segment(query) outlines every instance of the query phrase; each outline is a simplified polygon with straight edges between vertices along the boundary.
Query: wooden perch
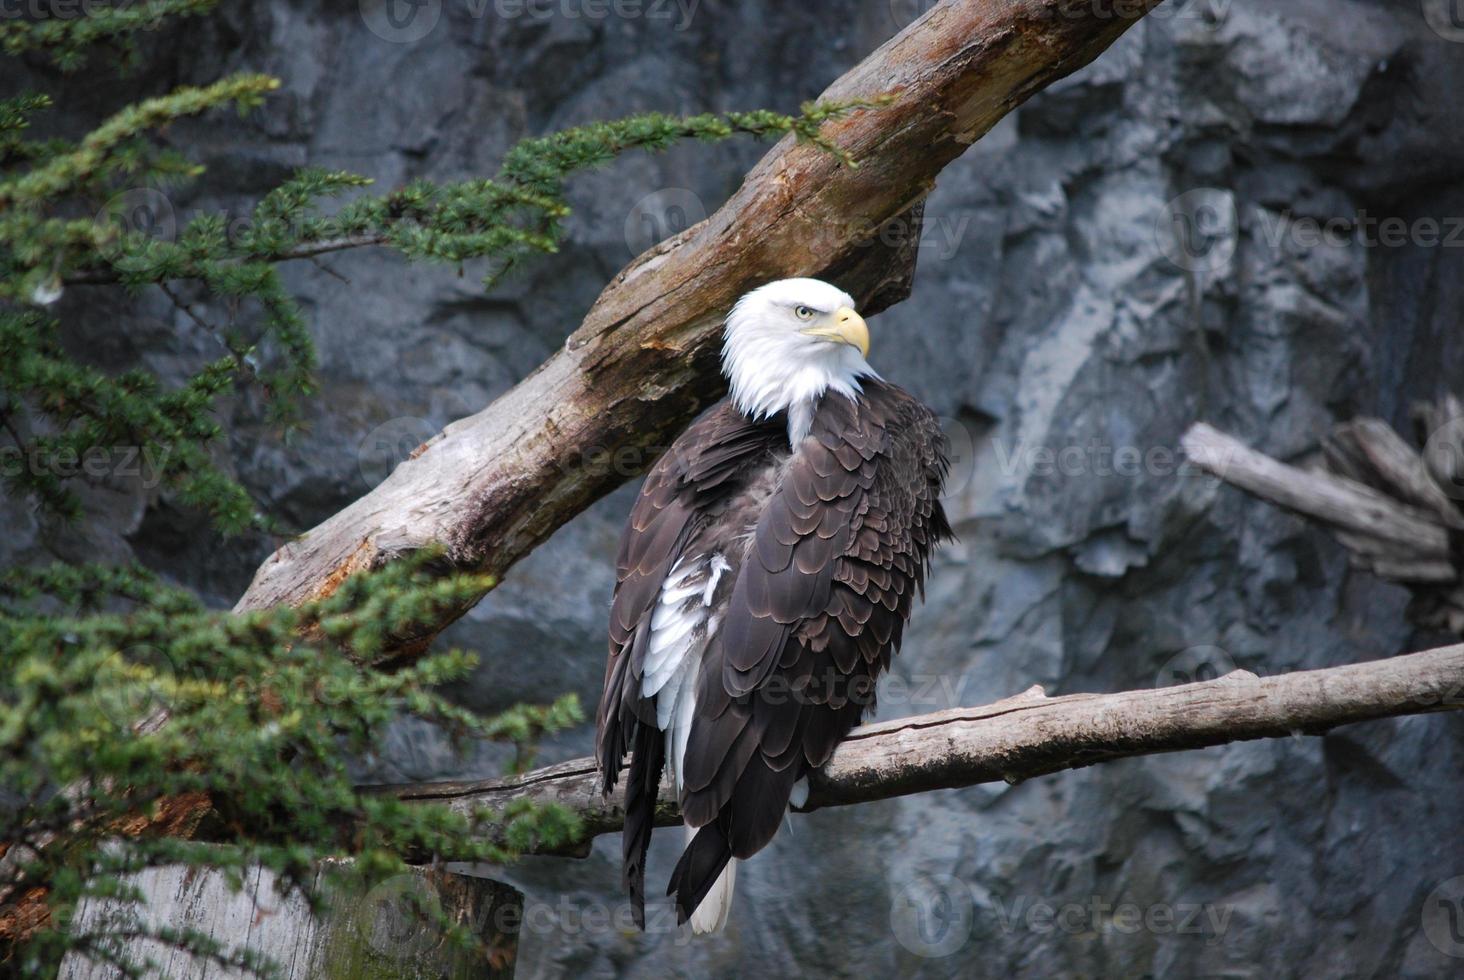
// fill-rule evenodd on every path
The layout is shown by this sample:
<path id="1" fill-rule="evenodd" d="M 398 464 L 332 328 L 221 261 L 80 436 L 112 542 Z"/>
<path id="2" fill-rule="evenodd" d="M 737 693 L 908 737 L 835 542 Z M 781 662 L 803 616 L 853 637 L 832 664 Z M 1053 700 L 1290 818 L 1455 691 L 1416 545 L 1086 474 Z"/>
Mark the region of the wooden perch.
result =
<path id="1" fill-rule="evenodd" d="M 845 287 L 869 312 L 885 308 L 908 293 L 918 244 L 909 233 L 891 247 L 874 230 L 919 206 L 943 168 L 1027 97 L 1091 61 L 1159 0 L 1140 0 L 1120 12 L 1101 4 L 1074 4 L 1069 0 L 945 0 L 905 29 L 822 93 L 826 100 L 870 99 L 892 93 L 892 103 L 827 124 L 824 134 L 852 154 L 859 168 L 846 168 L 831 154 L 786 138 L 765 155 L 730 200 L 709 219 L 639 256 L 607 287 L 560 352 L 484 411 L 447 426 L 369 494 L 272 555 L 235 608 L 241 612 L 328 595 L 346 575 L 435 546 L 447 549 L 439 571 L 471 570 L 498 576 L 588 504 L 646 468 L 695 414 L 726 391 L 715 357 L 721 321 L 736 296 L 759 283 L 786 276 L 821 275 Z M 451 618 L 446 617 L 395 640 L 393 654 L 417 654 Z M 608 451 L 616 465 L 595 465 Z"/>
<path id="2" fill-rule="evenodd" d="M 1396 716 L 1464 708 L 1464 644 L 1376 661 L 1262 678 L 1241 670 L 1214 680 L 1160 689 L 1047 697 L 1039 687 L 984 707 L 955 709 L 856 728 L 837 749 L 827 766 L 812 776 L 806 811 L 1002 780 L 1011 782 L 1111 760 L 1263 738 L 1321 734 L 1339 725 Z M 513 780 L 381 787 L 403 799 L 445 803 L 457 809 L 497 808 L 522 798 L 564 805 L 582 817 L 587 834 L 579 843 L 558 853 L 587 854 L 591 837 L 621 829 L 624 813 L 620 793 L 608 800 L 599 794 L 594 759 L 584 758 L 541 769 Z M 663 826 L 680 823 L 672 787 L 663 782 L 657 822 Z"/>
<path id="3" fill-rule="evenodd" d="M 1416 409 L 1422 451 L 1415 449 L 1381 420 L 1363 417 L 1336 427 L 1322 444 L 1325 469 L 1306 470 L 1273 459 L 1204 423 L 1194 425 L 1182 439 L 1182 448 L 1194 464 L 1230 484 L 1325 525 L 1351 553 L 1355 565 L 1412 590 L 1409 618 L 1424 628 L 1464 634 L 1464 494 L 1464 406 L 1450 397 Z"/>

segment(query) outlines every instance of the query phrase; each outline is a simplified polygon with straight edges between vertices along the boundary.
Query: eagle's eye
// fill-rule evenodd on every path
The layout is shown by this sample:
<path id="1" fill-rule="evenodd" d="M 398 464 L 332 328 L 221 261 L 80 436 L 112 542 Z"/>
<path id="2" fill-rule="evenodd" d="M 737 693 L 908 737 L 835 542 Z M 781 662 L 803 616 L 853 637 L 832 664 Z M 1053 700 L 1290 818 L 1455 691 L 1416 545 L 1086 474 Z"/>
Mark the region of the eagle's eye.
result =
<path id="1" fill-rule="evenodd" d="M 813 318 L 815 311 L 806 305 L 798 305 L 794 311 L 796 316 L 801 320 L 809 320 Z"/>

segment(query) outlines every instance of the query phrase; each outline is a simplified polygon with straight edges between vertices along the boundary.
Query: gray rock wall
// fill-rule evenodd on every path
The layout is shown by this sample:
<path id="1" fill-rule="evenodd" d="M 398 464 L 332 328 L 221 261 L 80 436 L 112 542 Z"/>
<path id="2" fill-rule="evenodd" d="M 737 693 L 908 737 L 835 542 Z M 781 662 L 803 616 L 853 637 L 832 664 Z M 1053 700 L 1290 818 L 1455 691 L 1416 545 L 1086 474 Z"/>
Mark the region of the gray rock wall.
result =
<path id="1" fill-rule="evenodd" d="M 1445 0 L 1171 0 L 1087 69 L 1032 99 L 946 172 L 928 206 L 914 297 L 873 322 L 875 365 L 947 416 L 961 455 L 948 505 L 962 539 L 942 555 L 882 705 L 881 718 L 1003 698 L 1037 682 L 1053 693 L 1144 688 L 1241 666 L 1262 675 L 1367 660 L 1432 643 L 1404 623 L 1405 593 L 1349 570 L 1343 551 L 1319 531 L 1181 469 L 1172 453 L 1189 422 L 1207 419 L 1281 459 L 1306 459 L 1331 422 L 1365 412 L 1405 425 L 1410 400 L 1464 385 L 1459 311 L 1464 269 L 1464 17 Z M 798 818 L 740 874 L 732 925 L 723 937 L 692 942 L 663 913 L 639 936 L 618 893 L 618 841 L 602 840 L 588 861 L 530 859 L 502 874 L 528 892 L 520 976 L 710 975 L 985 976 L 1442 976 L 1464 971 L 1464 932 L 1450 933 L 1447 902 L 1464 894 L 1460 717 L 1439 715 L 1376 723 L 1332 734 L 1121 762 L 1010 787 L 975 787 Z M 174 133 L 210 163 L 210 176 L 171 207 L 241 206 L 302 163 L 359 170 L 385 184 L 486 173 L 515 137 L 635 111 L 798 106 L 929 4 L 920 0 L 806 4 L 568 0 L 430 0 L 394 28 L 376 2 L 315 4 L 269 0 L 161 36 L 144 88 L 254 67 L 283 77 L 283 93 L 246 125 L 227 117 Z M 224 458 L 275 514 L 304 528 L 356 497 L 423 436 L 499 394 L 556 348 L 609 277 L 648 241 L 718 206 L 764 148 L 744 143 L 632 158 L 575 182 L 573 237 L 562 254 L 489 297 L 467 276 L 364 252 L 291 267 L 321 347 L 323 383 L 304 439 L 282 446 L 241 398 Z M 449 634 L 485 658 L 462 700 L 485 710 L 570 689 L 597 699 L 614 542 L 634 491 L 627 486 L 563 529 Z M 8 553 L 137 555 L 225 605 L 240 592 L 268 542 L 215 542 L 187 515 L 144 493 L 100 502 L 86 544 L 15 512 Z M 213 352 L 168 306 L 71 294 L 62 306 L 105 363 L 141 357 L 166 372 Z M 454 759 L 432 732 L 400 725 L 374 773 L 393 780 L 489 774 L 492 751 Z M 125 92 L 79 76 L 65 89 L 98 112 Z M 652 878 L 669 876 L 680 836 L 669 831 L 653 847 Z M 588 727 L 547 747 L 547 759 L 587 752 Z"/>

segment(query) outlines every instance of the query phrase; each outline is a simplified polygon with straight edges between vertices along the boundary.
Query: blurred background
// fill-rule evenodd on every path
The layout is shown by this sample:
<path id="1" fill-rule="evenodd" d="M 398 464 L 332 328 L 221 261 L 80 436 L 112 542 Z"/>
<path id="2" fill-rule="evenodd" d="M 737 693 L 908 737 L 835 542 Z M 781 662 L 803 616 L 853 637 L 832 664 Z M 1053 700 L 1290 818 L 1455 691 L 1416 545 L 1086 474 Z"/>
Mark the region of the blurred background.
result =
<path id="1" fill-rule="evenodd" d="M 1440 642 L 1407 626 L 1405 591 L 1349 569 L 1345 552 L 1320 530 L 1185 469 L 1176 448 L 1189 423 L 1206 419 L 1276 458 L 1305 462 L 1333 422 L 1373 413 L 1405 430 L 1412 401 L 1464 388 L 1464 8 L 1450 0 L 1170 0 L 1083 71 L 1033 97 L 945 171 L 925 210 L 913 297 L 872 321 L 874 366 L 943 414 L 959 455 L 947 506 L 962 540 L 942 553 L 881 703 L 880 719 L 993 701 L 1040 683 L 1050 694 L 1155 687 L 1243 668 L 1262 675 L 1369 660 Z M 601 838 L 589 860 L 531 858 L 492 873 L 528 894 L 519 976 L 713 975 L 1086 976 L 1440 976 L 1464 970 L 1464 937 L 1423 920 L 1428 895 L 1463 890 L 1461 716 L 1453 713 L 1376 722 L 1335 733 L 1124 761 L 1032 781 L 936 793 L 794 818 L 769 849 L 743 867 L 728 932 L 694 942 L 661 906 L 644 935 L 627 930 L 616 838 Z M 182 222 L 199 209 L 247 209 L 302 164 L 355 170 L 388 189 L 420 176 L 441 180 L 488 175 L 515 139 L 634 112 L 796 108 L 931 6 L 924 0 L 833 0 L 799 5 L 757 0 L 257 0 L 155 34 L 142 73 L 119 84 L 34 68 L 14 86 L 52 91 L 78 134 L 139 95 L 248 68 L 280 76 L 284 87 L 246 120 L 220 113 L 170 132 L 209 168 L 186 192 L 137 191 L 157 220 Z M 767 147 L 746 141 L 631 157 L 573 182 L 571 236 L 565 249 L 486 296 L 476 278 L 364 250 L 281 267 L 319 342 L 321 387 L 300 437 L 282 444 L 249 397 L 234 400 L 222 460 L 275 516 L 304 530 L 366 492 L 423 439 L 502 394 L 560 345 L 608 280 L 638 252 L 718 208 Z M 576 690 L 587 706 L 598 700 L 615 544 L 636 489 L 632 482 L 559 531 L 445 637 L 483 655 L 481 670 L 454 696 L 484 711 Z M 274 546 L 261 536 L 225 541 L 152 493 L 94 492 L 84 525 L 63 530 L 4 500 L 0 560 L 139 560 L 227 608 Z M 184 377 L 213 344 L 167 300 L 74 288 L 60 302 L 75 344 L 102 365 L 145 364 L 165 377 Z M 362 774 L 381 782 L 495 776 L 505 761 L 488 745 L 458 755 L 428 726 L 400 725 Z M 670 830 L 652 848 L 652 884 L 668 877 L 682 838 Z M 546 745 L 544 763 L 588 753 L 590 725 Z"/>

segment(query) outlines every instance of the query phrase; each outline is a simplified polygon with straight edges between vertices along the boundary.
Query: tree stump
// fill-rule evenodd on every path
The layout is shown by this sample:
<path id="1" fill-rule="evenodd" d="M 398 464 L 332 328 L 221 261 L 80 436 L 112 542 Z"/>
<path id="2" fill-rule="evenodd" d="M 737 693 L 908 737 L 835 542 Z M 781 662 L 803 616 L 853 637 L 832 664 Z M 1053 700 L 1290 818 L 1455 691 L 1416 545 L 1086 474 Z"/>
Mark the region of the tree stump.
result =
<path id="1" fill-rule="evenodd" d="M 239 892 L 232 891 L 222 873 L 183 866 L 170 866 L 138 873 L 130 879 L 145 894 L 146 904 L 88 901 L 79 908 L 71 926 L 74 934 L 103 932 L 123 934 L 147 927 L 191 928 L 205 933 L 231 950 L 243 948 L 271 959 L 286 980 L 399 980 L 509 978 L 513 976 L 524 896 L 511 886 L 489 879 L 439 871 L 415 870 L 354 894 L 316 879 L 327 895 L 326 911 L 313 917 L 301 895 L 279 896 L 272 873 L 256 868 Z M 152 940 L 131 940 L 114 948 L 135 963 L 154 961 L 146 975 L 176 980 L 212 980 L 241 974 Z M 445 939 L 420 909 L 435 907 L 445 910 L 454 922 L 470 927 L 483 944 L 482 951 L 466 951 Z M 74 953 L 67 956 L 59 975 L 64 980 L 110 980 L 123 974 L 115 966 Z"/>

